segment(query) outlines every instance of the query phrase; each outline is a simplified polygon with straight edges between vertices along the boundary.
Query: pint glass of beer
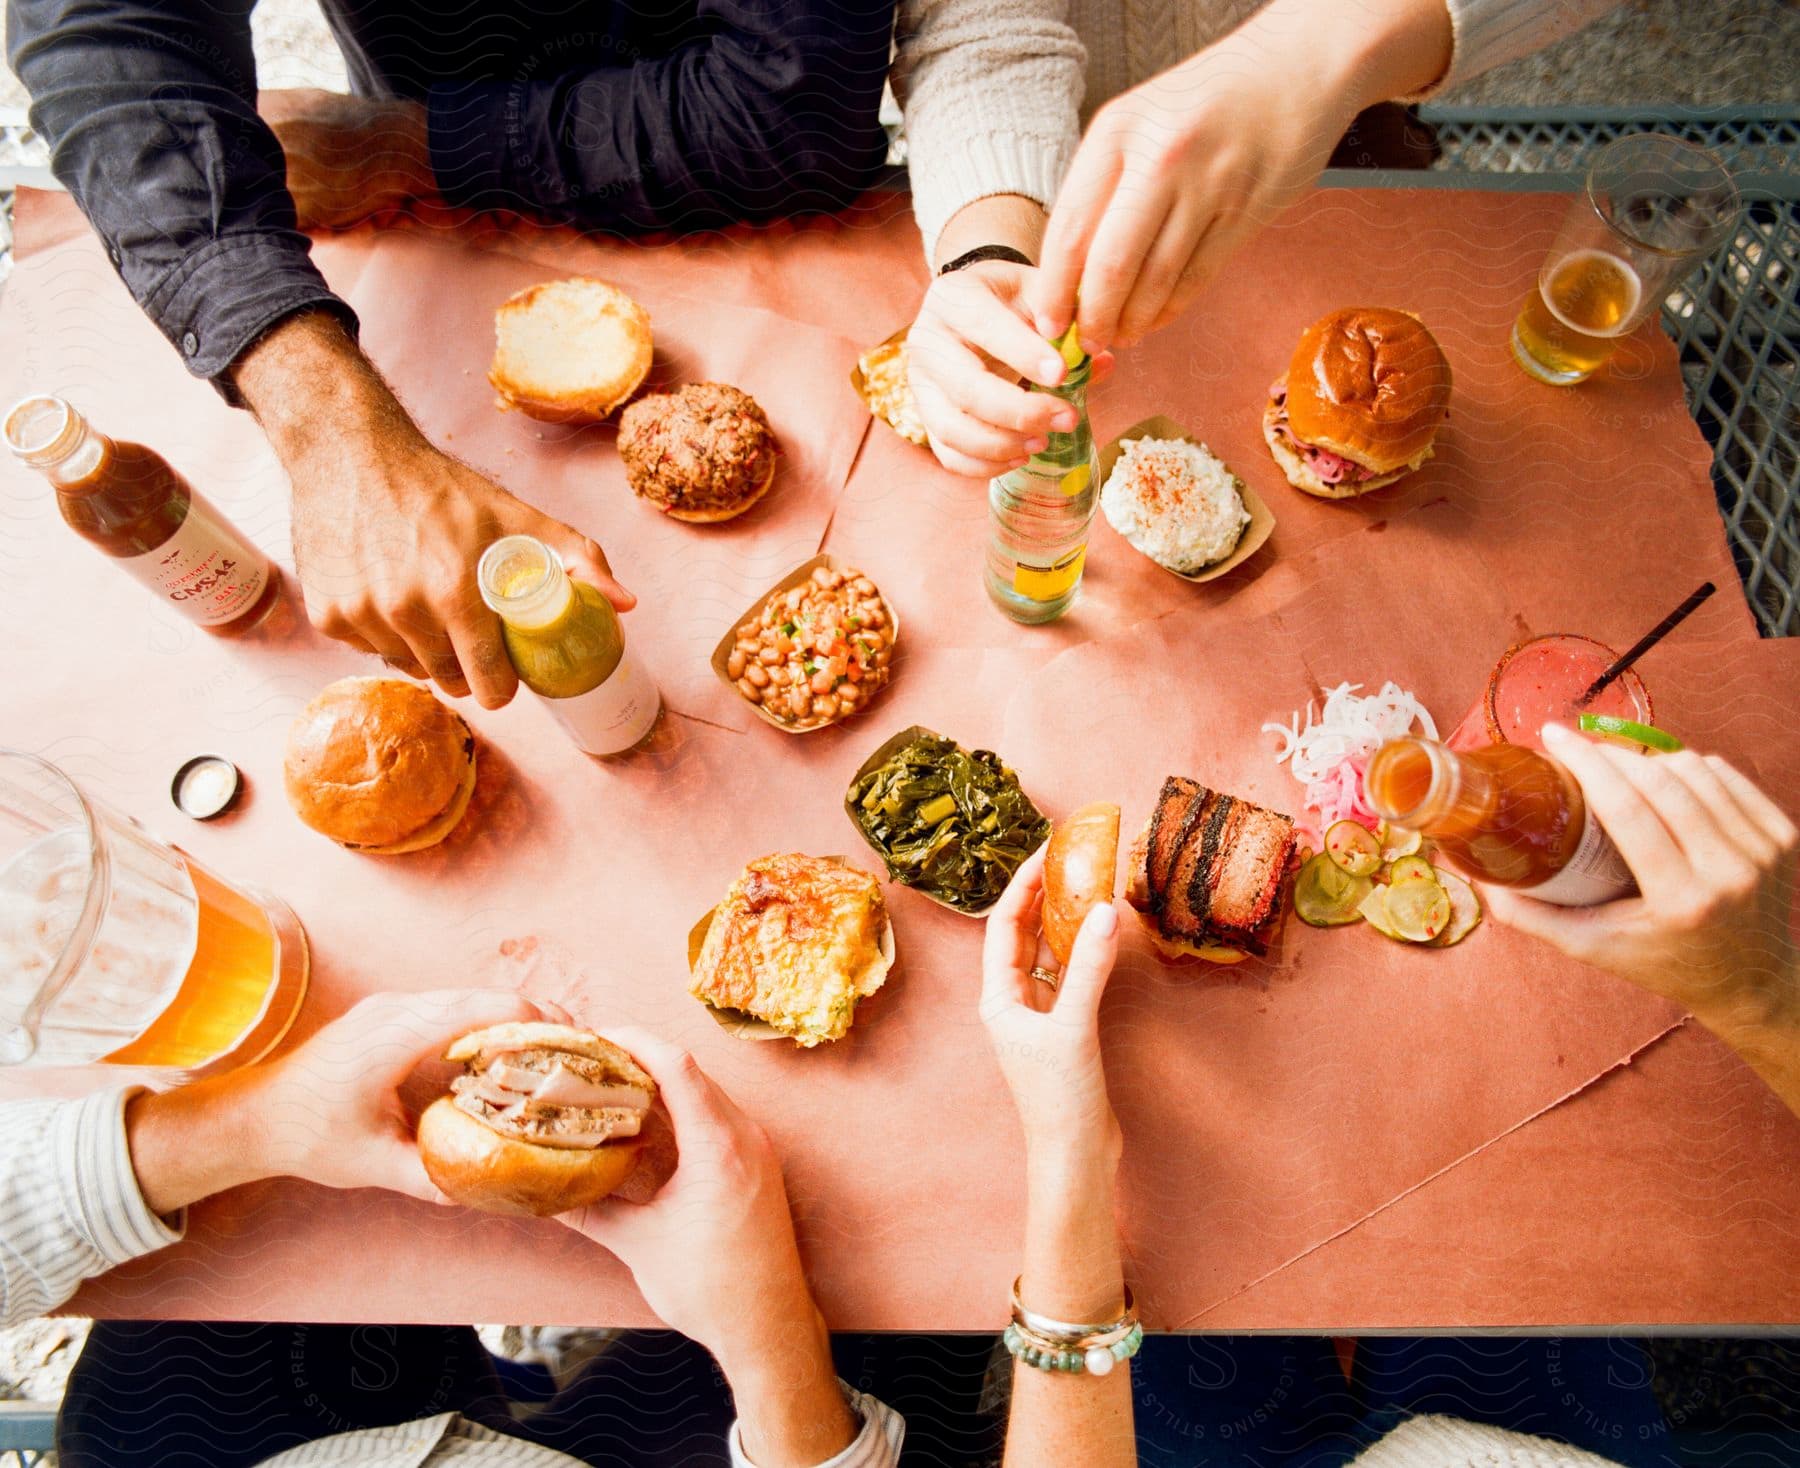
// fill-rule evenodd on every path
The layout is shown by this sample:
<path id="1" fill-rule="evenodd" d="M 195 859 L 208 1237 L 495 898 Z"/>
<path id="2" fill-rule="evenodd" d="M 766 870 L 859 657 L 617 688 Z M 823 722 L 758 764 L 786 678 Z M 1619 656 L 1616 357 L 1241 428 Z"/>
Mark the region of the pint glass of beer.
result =
<path id="1" fill-rule="evenodd" d="M 1512 332 L 1512 351 L 1521 368 L 1540 381 L 1559 386 L 1581 382 L 1609 359 L 1623 337 L 1659 308 L 1669 289 L 1730 236 L 1739 215 L 1740 195 L 1729 173 L 1713 154 L 1694 144 L 1663 135 L 1633 133 L 1600 148 L 1588 171 L 1584 193 L 1573 203 Z"/>
<path id="2" fill-rule="evenodd" d="M 223 879 L 84 793 L 58 768 L 29 754 L 0 750 L 0 1063 L 83 1064 L 98 1061 L 155 1068 L 186 1078 L 252 1062 L 266 1054 L 289 1029 L 305 993 L 310 960 L 298 919 L 279 900 Z"/>

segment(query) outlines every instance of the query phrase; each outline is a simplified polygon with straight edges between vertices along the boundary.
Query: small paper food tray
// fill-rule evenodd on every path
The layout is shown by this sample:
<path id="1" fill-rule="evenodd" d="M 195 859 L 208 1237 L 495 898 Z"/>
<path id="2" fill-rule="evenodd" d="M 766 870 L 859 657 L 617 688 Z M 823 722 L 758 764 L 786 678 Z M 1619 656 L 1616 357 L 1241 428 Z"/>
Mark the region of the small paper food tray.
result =
<path id="1" fill-rule="evenodd" d="M 1238 475 L 1238 482 L 1243 503 L 1251 517 L 1233 551 L 1225 558 L 1196 572 L 1186 573 L 1163 568 L 1184 581 L 1202 583 L 1223 576 L 1250 558 L 1269 538 L 1275 526 L 1275 518 L 1258 494 Z M 1102 493 L 1126 442 L 1140 438 L 1179 439 L 1203 447 L 1202 441 L 1168 418 L 1159 415 L 1146 419 L 1126 430 L 1102 449 L 1097 462 Z"/>
<path id="2" fill-rule="evenodd" d="M 744 622 L 759 619 L 766 605 L 774 598 L 809 579 L 819 567 L 848 574 L 856 569 L 829 553 L 822 553 L 801 564 L 772 586 L 743 613 L 736 617 L 715 648 L 711 658 L 711 665 L 716 675 L 738 702 L 745 704 L 766 723 L 789 735 L 804 735 L 834 726 L 858 715 L 867 707 L 866 703 L 827 722 L 804 728 L 796 728 L 777 719 L 760 704 L 750 704 L 728 673 L 728 660 L 736 645 L 738 629 Z M 897 660 L 901 630 L 899 612 L 878 585 L 877 590 L 889 618 L 893 655 Z M 888 681 L 875 697 L 892 685 L 898 668 L 891 664 Z"/>
<path id="3" fill-rule="evenodd" d="M 866 775 L 884 763 L 903 746 L 917 737 L 948 738 L 937 731 L 923 726 L 915 725 L 902 730 L 884 742 L 859 766 L 847 788 L 844 805 L 847 817 L 874 855 L 882 861 L 883 867 L 893 885 L 915 893 L 922 898 L 946 910 L 964 917 L 983 918 L 997 905 L 998 899 L 977 910 L 960 908 L 931 893 L 897 880 L 887 864 L 885 855 L 871 844 L 858 821 L 850 794 Z"/>
<path id="4" fill-rule="evenodd" d="M 703 1005 L 719 1025 L 737 1038 L 752 1040 L 780 1040 L 792 1038 L 764 1021 L 741 1011 L 723 1008 L 703 999 Z M 858 991 L 858 1004 L 882 987 L 896 960 L 897 950 L 891 916 L 884 904 L 883 925 L 879 941 L 880 963 L 867 974 Z M 690 928 L 687 944 L 688 968 L 691 975 L 696 967 L 717 910 L 716 904 Z M 835 855 L 820 859 L 848 866 L 856 866 L 847 857 Z"/>

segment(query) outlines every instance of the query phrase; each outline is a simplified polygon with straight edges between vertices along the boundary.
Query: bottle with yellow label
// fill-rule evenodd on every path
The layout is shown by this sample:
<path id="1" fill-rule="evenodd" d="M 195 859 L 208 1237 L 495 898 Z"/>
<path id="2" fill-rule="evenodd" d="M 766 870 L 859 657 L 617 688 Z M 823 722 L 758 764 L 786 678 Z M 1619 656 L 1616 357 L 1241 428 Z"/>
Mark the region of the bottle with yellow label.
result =
<path id="1" fill-rule="evenodd" d="M 1059 346 L 1070 368 L 1061 386 L 1039 389 L 1072 404 L 1079 417 L 1072 432 L 1048 434 L 1046 448 L 1019 468 L 990 481 L 990 529 L 985 576 L 989 597 L 1013 620 L 1029 624 L 1047 623 L 1062 615 L 1075 601 L 1084 566 L 1089 529 L 1097 504 L 1094 449 L 1085 400 L 1092 359 L 1081 350 L 1073 326 Z"/>
<path id="2" fill-rule="evenodd" d="M 660 693 L 641 661 L 626 645 L 615 609 L 595 586 L 573 580 L 550 547 L 533 537 L 513 534 L 491 543 L 481 558 L 477 578 L 484 601 L 503 620 L 505 647 L 522 683 L 540 697 L 577 746 L 590 755 L 606 757 L 627 754 L 649 738 L 661 714 Z"/>

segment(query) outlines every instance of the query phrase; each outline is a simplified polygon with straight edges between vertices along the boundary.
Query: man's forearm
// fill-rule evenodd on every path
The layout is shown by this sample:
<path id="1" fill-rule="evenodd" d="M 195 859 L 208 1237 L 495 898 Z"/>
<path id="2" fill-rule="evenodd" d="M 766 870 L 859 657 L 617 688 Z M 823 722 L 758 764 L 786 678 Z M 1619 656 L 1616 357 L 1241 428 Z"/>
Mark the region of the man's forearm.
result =
<path id="1" fill-rule="evenodd" d="M 244 352 L 233 369 L 234 384 L 265 430 L 279 457 L 288 464 L 320 443 L 329 443 L 362 431 L 417 434 L 402 405 L 338 319 L 328 312 L 306 311 L 285 318 Z"/>
<path id="2" fill-rule="evenodd" d="M 256 1099 L 262 1080 L 255 1070 L 199 1081 L 161 1093 L 140 1093 L 128 1103 L 125 1115 L 127 1140 L 134 1169 L 145 1203 L 164 1218 L 203 1198 L 232 1187 L 275 1175 L 281 1170 L 272 1156 L 270 1137 L 257 1112 Z"/>
<path id="3" fill-rule="evenodd" d="M 833 1367 L 827 1328 L 802 1281 L 789 1290 L 791 1301 L 743 1310 L 740 1318 L 757 1322 L 751 1338 L 714 1347 L 733 1393 L 744 1453 L 757 1468 L 811 1468 L 841 1453 L 856 1437 L 862 1425 L 847 1403 Z"/>
<path id="4" fill-rule="evenodd" d="M 1793 1113 L 1800 1116 L 1800 973 L 1766 976 L 1764 982 L 1750 986 L 1748 990 L 1694 1010 L 1696 1016 L 1756 1071 Z"/>

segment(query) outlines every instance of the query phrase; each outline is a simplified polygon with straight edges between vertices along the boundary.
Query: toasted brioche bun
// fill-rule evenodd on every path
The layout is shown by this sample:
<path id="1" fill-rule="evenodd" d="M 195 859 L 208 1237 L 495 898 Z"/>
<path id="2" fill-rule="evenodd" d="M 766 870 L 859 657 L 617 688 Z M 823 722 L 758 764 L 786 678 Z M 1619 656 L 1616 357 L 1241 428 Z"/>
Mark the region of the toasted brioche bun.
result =
<path id="1" fill-rule="evenodd" d="M 1160 931 L 1151 909 L 1148 881 L 1148 845 L 1154 817 L 1153 813 L 1133 841 L 1128 854 L 1128 877 L 1125 895 L 1159 954 L 1167 961 L 1175 964 L 1199 961 L 1220 964 L 1234 964 L 1248 957 L 1244 951 L 1218 944 L 1204 945 L 1164 936 Z"/>
<path id="2" fill-rule="evenodd" d="M 284 765 L 284 785 L 291 805 L 305 824 L 347 847 L 377 854 L 402 854 L 438 844 L 463 819 L 476 783 L 475 737 L 463 719 L 422 687 L 402 679 L 364 676 L 341 679 L 327 686 L 304 708 L 289 730 Z"/>
<path id="3" fill-rule="evenodd" d="M 734 518 L 744 513 L 764 497 L 773 483 L 776 465 L 771 461 L 760 481 L 746 497 L 733 506 L 706 510 L 693 510 L 669 509 L 665 511 L 671 518 L 689 523 L 717 523 Z"/>
<path id="4" fill-rule="evenodd" d="M 1330 499 L 1350 499 L 1387 486 L 1399 480 L 1431 456 L 1432 448 L 1428 446 L 1418 457 L 1416 462 L 1393 472 L 1356 482 L 1326 483 L 1312 470 L 1278 430 L 1281 409 L 1272 397 L 1263 418 L 1263 433 L 1270 452 L 1292 486 L 1314 496 Z"/>
<path id="5" fill-rule="evenodd" d="M 638 388 L 650 372 L 653 356 L 650 317 L 643 307 L 617 288 L 596 279 L 577 277 L 534 285 L 511 296 L 496 313 L 496 350 L 488 376 L 503 411 L 515 408 L 538 420 L 568 423 L 601 421 Z"/>
<path id="6" fill-rule="evenodd" d="M 509 1022 L 468 1032 L 450 1044 L 443 1054 L 448 1061 L 485 1063 L 492 1054 L 535 1046 L 560 1051 L 603 1063 L 622 1082 L 656 1094 L 655 1081 L 626 1050 L 599 1035 L 567 1025 L 548 1021 Z"/>
<path id="7" fill-rule="evenodd" d="M 1121 815 L 1118 805 L 1095 803 L 1080 808 L 1052 828 L 1045 862 L 1042 928 L 1046 941 L 1058 962 L 1069 963 L 1077 933 L 1091 908 L 1112 901 L 1115 886 Z"/>
<path id="8" fill-rule="evenodd" d="M 622 1139 L 591 1148 L 551 1147 L 505 1136 L 461 1109 L 447 1095 L 431 1103 L 420 1117 L 416 1141 L 427 1173 L 436 1187 L 457 1203 L 485 1211 L 546 1217 L 598 1202 L 621 1186 L 637 1165 L 640 1138 Z"/>
<path id="9" fill-rule="evenodd" d="M 505 1134 L 445 1096 L 433 1102 L 421 1116 L 416 1140 L 427 1174 L 440 1191 L 455 1201 L 484 1211 L 548 1216 L 596 1202 L 618 1188 L 637 1166 L 641 1137 L 623 1137 L 593 1146 L 548 1145 Z M 654 1079 L 624 1049 L 596 1034 L 557 1022 L 509 1022 L 468 1032 L 448 1045 L 443 1057 L 482 1071 L 497 1054 L 524 1049 L 540 1049 L 600 1063 L 608 1080 L 643 1090 L 654 1100 L 657 1090 Z"/>
<path id="10" fill-rule="evenodd" d="M 1331 313 L 1305 329 L 1289 364 L 1287 405 L 1291 430 L 1300 441 L 1345 457 L 1380 475 L 1413 467 L 1433 441 L 1448 412 L 1451 384 L 1450 367 L 1432 333 L 1412 314 L 1380 307 L 1350 307 Z"/>

